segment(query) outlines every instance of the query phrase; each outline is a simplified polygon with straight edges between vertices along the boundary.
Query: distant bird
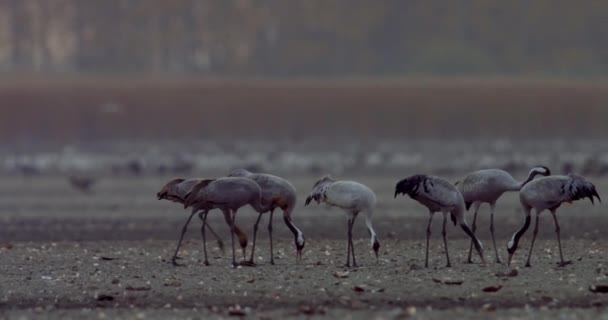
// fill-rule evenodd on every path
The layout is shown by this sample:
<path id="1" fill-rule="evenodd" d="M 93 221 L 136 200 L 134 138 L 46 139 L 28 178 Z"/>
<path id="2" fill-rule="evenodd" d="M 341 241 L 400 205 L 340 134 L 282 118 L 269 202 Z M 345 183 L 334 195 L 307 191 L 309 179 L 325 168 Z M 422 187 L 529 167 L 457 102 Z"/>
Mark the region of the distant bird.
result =
<path id="1" fill-rule="evenodd" d="M 564 261 L 562 252 L 560 234 L 560 229 L 556 214 L 556 210 L 565 202 L 570 203 L 580 199 L 589 198 L 593 205 L 595 196 L 600 203 L 601 200 L 594 185 L 583 177 L 575 174 L 569 174 L 565 176 L 561 175 L 557 175 L 545 177 L 535 180 L 525 185 L 520 191 L 520 201 L 525 214 L 525 223 L 512 237 L 507 246 L 509 255 L 508 262 L 509 265 L 514 254 L 518 247 L 519 240 L 529 227 L 530 223 L 532 209 L 536 209 L 536 218 L 534 231 L 529 253 L 525 267 L 530 267 L 530 260 L 535 240 L 538 230 L 539 217 L 541 212 L 548 209 L 553 216 L 558 243 L 560 256 L 560 266 L 564 266 L 572 262 L 570 261 Z"/>
<path id="2" fill-rule="evenodd" d="M 141 160 L 137 159 L 131 159 L 133 160 L 129 160 L 126 164 L 126 167 L 127 171 L 136 176 L 140 176 L 143 172 L 144 168 L 144 165 Z"/>
<path id="3" fill-rule="evenodd" d="M 454 225 L 459 224 L 464 231 L 472 240 L 485 266 L 485 261 L 481 242 L 475 236 L 468 227 L 464 214 L 465 208 L 464 200 L 458 189 L 447 181 L 441 178 L 421 174 L 417 174 L 406 178 L 397 183 L 395 189 L 395 199 L 398 194 L 406 194 L 415 200 L 428 208 L 430 216 L 427 227 L 426 234 L 426 244 L 425 267 L 428 267 L 429 240 L 431 233 L 431 227 L 433 216 L 435 212 L 441 212 L 444 214 L 442 235 L 443 237 L 447 262 L 447 267 L 451 267 L 447 244 L 446 229 L 447 218 L 450 214 Z"/>
<path id="4" fill-rule="evenodd" d="M 270 241 L 270 263 L 274 264 L 273 248 L 272 227 L 273 213 L 276 208 L 281 208 L 283 214 L 284 222 L 293 234 L 296 248 L 296 260 L 298 263 L 301 259 L 301 253 L 305 243 L 304 234 L 292 223 L 291 214 L 295 207 L 297 200 L 296 188 L 288 181 L 275 175 L 257 173 L 253 173 L 245 169 L 236 169 L 227 176 L 232 177 L 244 177 L 254 180 L 260 187 L 262 191 L 262 203 L 268 206 L 270 214 L 268 229 Z M 253 242 L 251 252 L 250 263 L 254 264 L 254 254 L 258 227 L 261 217 L 264 212 L 260 212 L 254 226 Z"/>
<path id="5" fill-rule="evenodd" d="M 69 177 L 69 181 L 71 186 L 75 189 L 80 191 L 84 193 L 91 193 L 92 189 L 92 187 L 96 184 L 97 180 L 93 177 L 87 176 L 75 176 L 75 175 Z"/>
<path id="6" fill-rule="evenodd" d="M 40 175 L 41 174 L 43 170 L 38 166 L 32 163 L 32 164 L 28 163 L 24 163 L 18 162 L 15 167 L 17 171 L 21 172 L 22 175 L 27 177 L 36 176 Z"/>
<path id="7" fill-rule="evenodd" d="M 202 181 L 202 179 L 187 179 L 178 178 L 170 181 L 157 193 L 157 197 L 160 201 L 162 199 L 184 204 L 185 197 L 192 188 L 195 185 Z M 245 256 L 245 252 L 247 245 L 247 236 L 235 223 L 235 233 L 239 239 L 240 244 L 243 251 L 243 256 Z M 206 221 L 204 224 L 216 239 L 220 250 L 224 251 L 224 247 L 223 242 L 219 236 Z M 230 215 L 224 215 L 226 222 L 230 225 Z M 203 211 L 199 211 L 199 218 L 203 221 Z M 186 223 L 182 231 L 184 233 L 186 232 L 188 223 Z M 201 234 L 205 231 L 201 228 Z M 208 265 L 207 259 L 204 263 Z M 190 219 L 195 212 L 192 212 Z"/>
<path id="8" fill-rule="evenodd" d="M 262 205 L 261 200 L 262 193 L 258 184 L 251 179 L 239 177 L 224 177 L 216 179 L 204 179 L 193 187 L 184 199 L 184 208 L 193 207 L 193 210 L 203 210 L 203 222 L 205 222 L 209 210 L 216 208 L 220 209 L 224 214 L 230 216 L 231 237 L 232 247 L 232 262 L 233 268 L 237 266 L 235 254 L 234 239 L 236 214 L 238 209 L 246 205 L 250 205 L 253 209 L 259 213 L 268 211 L 268 207 Z M 205 260 L 207 260 L 206 246 L 205 248 Z M 207 244 L 204 239 L 204 246 Z M 205 235 L 203 231 L 203 239 Z"/>
<path id="9" fill-rule="evenodd" d="M 476 231 L 476 219 L 479 208 L 482 203 L 488 203 L 490 206 L 490 230 L 495 251 L 496 259 L 497 264 L 501 262 L 496 246 L 494 231 L 494 212 L 497 199 L 501 197 L 504 192 L 511 191 L 518 191 L 529 182 L 533 180 L 536 175 L 540 175 L 547 176 L 551 174 L 549 168 L 542 166 L 538 166 L 531 169 L 527 179 L 522 182 L 516 181 L 510 174 L 503 170 L 497 169 L 488 169 L 476 171 L 468 174 L 460 181 L 455 183 L 464 198 L 466 210 L 469 210 L 472 204 L 474 209 L 474 216 L 472 226 L 472 231 L 474 235 Z M 472 254 L 473 242 L 471 242 L 468 257 L 468 262 L 472 264 Z"/>
<path id="10" fill-rule="evenodd" d="M 376 201 L 376 196 L 370 188 L 360 183 L 353 181 L 336 181 L 327 174 L 315 183 L 311 192 L 304 203 L 306 207 L 313 199 L 318 203 L 323 202 L 331 206 L 342 208 L 346 213 L 348 217 L 348 235 L 347 258 L 346 267 L 350 267 L 350 257 L 352 253 L 353 266 L 357 268 L 352 237 L 352 229 L 356 218 L 360 212 L 365 213 L 366 225 L 371 238 L 371 244 L 376 256 L 376 262 L 378 262 L 378 252 L 380 245 L 376 234 L 372 226 L 371 218 L 375 209 Z"/>

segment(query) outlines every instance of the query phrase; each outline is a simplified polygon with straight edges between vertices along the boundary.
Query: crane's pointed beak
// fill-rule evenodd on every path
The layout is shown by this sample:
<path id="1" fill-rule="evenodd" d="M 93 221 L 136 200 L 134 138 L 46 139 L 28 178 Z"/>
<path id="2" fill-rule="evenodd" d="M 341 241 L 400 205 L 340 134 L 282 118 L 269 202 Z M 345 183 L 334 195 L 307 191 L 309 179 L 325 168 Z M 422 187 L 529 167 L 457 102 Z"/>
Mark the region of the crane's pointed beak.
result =
<path id="1" fill-rule="evenodd" d="M 302 250 L 297 250 L 296 255 L 296 264 L 300 264 L 302 260 Z"/>
<path id="2" fill-rule="evenodd" d="M 509 253 L 508 260 L 508 262 L 507 266 L 510 266 L 512 260 L 513 254 L 511 253 Z"/>

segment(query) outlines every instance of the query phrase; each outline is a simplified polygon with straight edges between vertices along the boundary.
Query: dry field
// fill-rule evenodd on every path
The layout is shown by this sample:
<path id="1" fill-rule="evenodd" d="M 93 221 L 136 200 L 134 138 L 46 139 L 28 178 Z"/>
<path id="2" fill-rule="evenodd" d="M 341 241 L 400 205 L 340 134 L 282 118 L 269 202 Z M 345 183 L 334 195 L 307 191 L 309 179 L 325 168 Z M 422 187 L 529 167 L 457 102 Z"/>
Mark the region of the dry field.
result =
<path id="1" fill-rule="evenodd" d="M 57 176 L 24 177 L 2 176 L 0 187 L 0 260 L 0 318 L 120 318 L 131 319 L 154 318 L 223 318 L 244 316 L 255 319 L 315 318 L 389 319 L 500 318 L 552 319 L 558 316 L 562 318 L 603 319 L 607 317 L 608 295 L 589 291 L 591 285 L 608 284 L 607 243 L 605 205 L 592 206 L 588 201 L 563 206 L 559 211 L 566 258 L 575 262 L 561 269 L 554 264 L 559 259 L 550 215 L 543 216 L 532 268 L 523 268 L 531 231 L 524 237 L 512 267 L 490 263 L 486 266 L 463 264 L 468 243 L 459 229 L 452 227 L 448 230 L 453 267 L 446 269 L 438 216 L 434 225 L 430 268 L 424 270 L 424 233 L 427 211 L 406 197 L 393 198 L 393 186 L 398 177 L 385 175 L 347 177 L 368 183 L 379 195 L 379 205 L 374 217 L 374 225 L 382 244 L 379 264 L 375 264 L 362 220 L 357 222 L 355 247 L 361 267 L 349 270 L 342 268 L 345 258 L 346 219 L 339 210 L 315 206 L 304 208 L 301 200 L 293 221 L 305 232 L 307 242 L 302 265 L 296 265 L 292 238 L 280 219 L 275 219 L 275 230 L 277 265 L 268 265 L 268 241 L 265 228 L 261 229 L 256 252 L 258 267 L 229 268 L 229 251 L 223 255 L 213 242 L 210 246 L 212 267 L 203 266 L 198 220 L 193 222 L 181 254 L 187 266 L 175 268 L 168 262 L 187 211 L 174 204 L 156 200 L 155 192 L 168 177 L 103 178 L 90 194 L 83 194 L 70 188 L 65 177 Z M 522 221 L 516 194 L 507 194 L 497 208 L 497 240 L 501 255 L 506 258 L 506 241 Z M 492 251 L 489 239 L 487 206 L 478 218 L 479 233 L 489 258 Z M 314 176 L 286 176 L 296 184 L 302 200 L 314 181 Z M 237 218 L 250 234 L 254 217 L 251 209 L 244 209 Z M 212 215 L 211 223 L 229 245 L 225 224 L 217 213 Z M 608 179 L 592 178 L 604 199 L 608 199 Z"/>

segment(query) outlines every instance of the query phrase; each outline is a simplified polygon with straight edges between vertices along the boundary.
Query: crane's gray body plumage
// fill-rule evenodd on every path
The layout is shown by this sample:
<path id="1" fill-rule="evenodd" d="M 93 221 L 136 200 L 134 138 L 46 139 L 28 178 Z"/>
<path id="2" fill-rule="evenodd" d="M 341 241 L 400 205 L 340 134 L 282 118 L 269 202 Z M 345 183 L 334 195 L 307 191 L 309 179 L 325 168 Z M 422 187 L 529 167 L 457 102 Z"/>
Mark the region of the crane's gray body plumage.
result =
<path id="1" fill-rule="evenodd" d="M 486 169 L 473 172 L 464 177 L 461 182 L 457 184 L 458 190 L 462 193 L 465 203 L 482 202 L 486 202 L 488 203 L 496 201 L 504 192 L 511 191 L 517 191 L 521 188 L 521 184 L 513 178 L 510 174 L 503 170 L 497 169 Z"/>
<path id="2" fill-rule="evenodd" d="M 496 244 L 494 233 L 494 214 L 496 202 L 505 192 L 518 191 L 533 179 L 537 175 L 542 175 L 546 176 L 550 174 L 549 169 L 543 166 L 538 166 L 531 169 L 527 179 L 522 182 L 516 181 L 508 172 L 498 169 L 485 169 L 472 172 L 468 174 L 460 181 L 456 184 L 464 199 L 466 209 L 468 210 L 472 205 L 474 208 L 474 215 L 472 227 L 472 232 L 476 233 L 476 220 L 478 211 L 481 204 L 486 203 L 490 205 L 491 220 L 490 221 L 490 230 L 495 251 L 496 262 L 501 263 Z M 472 264 L 472 251 L 473 243 L 471 243 L 468 256 L 468 262 Z"/>
<path id="3" fill-rule="evenodd" d="M 175 179 L 166 184 L 157 195 L 160 199 L 164 199 L 182 204 L 184 203 L 184 198 L 190 191 L 194 185 L 202 181 L 202 179 L 198 179 Z"/>
<path id="4" fill-rule="evenodd" d="M 256 182 L 250 179 L 242 177 L 224 177 L 216 179 L 206 179 L 196 184 L 186 196 L 184 202 L 184 207 L 193 207 L 193 210 L 205 210 L 204 218 L 205 220 L 208 211 L 215 208 L 219 208 L 225 215 L 230 216 L 232 248 L 233 258 L 232 266 L 237 267 L 235 255 L 234 242 L 234 237 L 236 214 L 238 209 L 249 204 L 257 213 L 269 211 L 269 208 L 261 203 L 261 188 Z M 207 256 L 205 247 L 205 260 Z"/>
<path id="5" fill-rule="evenodd" d="M 468 174 L 460 181 L 456 183 L 459 190 L 462 194 L 467 211 L 472 204 L 479 203 L 495 203 L 499 197 L 506 192 L 513 191 L 518 191 L 529 182 L 537 175 L 549 175 L 550 171 L 545 167 L 539 166 L 531 169 L 527 179 L 522 182 L 517 181 L 506 171 L 498 169 L 489 169 L 479 170 Z"/>
<path id="6" fill-rule="evenodd" d="M 236 169 L 227 176 L 232 177 L 242 177 L 250 179 L 256 182 L 261 187 L 261 197 L 262 207 L 267 208 L 267 212 L 260 212 L 257 220 L 254 226 L 254 237 L 250 262 L 253 262 L 257 231 L 262 213 L 270 212 L 270 216 L 268 228 L 269 232 L 271 252 L 271 264 L 274 264 L 274 259 L 272 245 L 272 223 L 273 213 L 276 208 L 281 208 L 284 215 L 284 222 L 293 234 L 296 248 L 296 257 L 298 261 L 301 257 L 301 253 L 305 244 L 304 234 L 292 223 L 291 214 L 295 208 L 297 200 L 297 193 L 295 187 L 287 180 L 274 175 L 261 173 L 253 173 L 245 169 Z"/>
<path id="7" fill-rule="evenodd" d="M 254 180 L 260 187 L 262 191 L 262 204 L 269 209 L 268 211 L 277 207 L 281 207 L 289 213 L 291 213 L 295 207 L 297 200 L 297 193 L 295 187 L 288 181 L 280 177 L 268 174 L 260 173 L 253 173 L 243 169 L 238 169 L 231 172 L 227 177 L 244 177 Z"/>
<path id="8" fill-rule="evenodd" d="M 418 174 L 403 179 L 396 184 L 395 191 L 395 197 L 399 194 L 406 194 L 429 209 L 430 216 L 427 228 L 427 242 L 425 260 L 425 266 L 428 267 L 428 256 L 429 240 L 431 232 L 431 225 L 433 216 L 435 212 L 441 212 L 444 214 L 443 229 L 442 234 L 446 251 L 447 267 L 451 266 L 450 260 L 447 248 L 446 226 L 447 220 L 447 216 L 450 214 L 454 224 L 460 224 L 461 228 L 470 236 L 481 258 L 484 263 L 483 251 L 481 243 L 470 230 L 468 226 L 464 215 L 465 207 L 464 200 L 459 190 L 453 185 L 447 181 L 441 178 L 428 175 Z"/>
<path id="9" fill-rule="evenodd" d="M 178 203 L 183 204 L 187 195 L 195 185 L 201 183 L 204 179 L 180 179 L 174 179 L 168 182 L 157 194 L 158 200 L 167 200 Z M 223 251 L 224 246 L 223 242 L 219 236 L 203 218 L 205 211 L 200 211 L 198 208 L 192 210 L 191 216 L 187 221 L 183 228 L 178 245 L 178 250 L 181 244 L 181 240 L 193 215 L 198 212 L 202 222 L 203 222 L 201 233 L 203 234 L 205 228 L 207 228 L 217 240 L 219 248 Z M 238 238 L 243 252 L 245 252 L 247 245 L 247 236 L 236 224 L 234 227 L 234 231 Z M 226 221 L 230 226 L 230 216 L 225 214 L 223 215 Z M 175 260 L 177 257 L 177 249 L 176 254 L 172 260 L 175 265 L 179 265 Z M 205 243 L 207 239 L 203 239 Z M 209 208 L 207 211 L 214 208 Z M 209 264 L 206 259 L 206 264 Z"/>
<path id="10" fill-rule="evenodd" d="M 208 209 L 217 208 L 235 211 L 244 206 L 249 205 L 258 212 L 265 212 L 269 210 L 268 206 L 264 206 L 261 202 L 261 187 L 253 180 L 241 177 L 223 177 L 216 179 L 203 180 L 193 188 L 187 196 L 185 206 L 188 207 L 197 207 L 203 209 Z M 205 181 L 208 184 L 201 186 Z"/>
<path id="11" fill-rule="evenodd" d="M 594 204 L 594 197 L 601 201 L 594 185 L 583 177 L 575 174 L 567 175 L 556 175 L 538 179 L 524 186 L 520 192 L 520 201 L 522 205 L 531 207 L 540 212 L 547 209 L 557 209 L 562 203 L 575 201 L 585 198 L 589 198 Z"/>
<path id="12" fill-rule="evenodd" d="M 311 193 L 312 196 L 316 195 L 326 204 L 344 209 L 349 215 L 355 211 L 372 213 L 375 207 L 377 199 L 374 193 L 369 187 L 354 181 L 333 181 L 323 183 L 316 186 Z"/>
<path id="13" fill-rule="evenodd" d="M 532 251 L 537 233 L 540 213 L 546 210 L 550 211 L 554 220 L 560 255 L 560 267 L 572 262 L 570 261 L 564 261 L 561 245 L 560 230 L 556 212 L 563 202 L 571 202 L 582 199 L 587 198 L 594 204 L 594 196 L 601 203 L 601 199 L 594 185 L 582 176 L 571 173 L 567 175 L 558 175 L 543 177 L 526 184 L 520 191 L 520 200 L 525 216 L 525 220 L 524 224 L 512 237 L 507 246 L 509 254 L 509 265 L 518 245 L 519 241 L 530 225 L 531 216 L 531 209 L 536 209 L 536 218 L 532 241 L 526 264 L 529 268 Z"/>
<path id="14" fill-rule="evenodd" d="M 426 175 L 415 175 L 402 180 L 397 184 L 396 193 L 401 192 L 407 194 L 412 198 L 426 207 L 433 213 L 438 212 L 448 213 L 452 214 L 458 223 L 466 221 L 463 213 L 465 209 L 463 197 L 457 188 L 446 180 L 438 177 Z"/>
<path id="15" fill-rule="evenodd" d="M 347 258 L 346 266 L 350 266 L 350 256 L 352 253 L 353 263 L 356 267 L 356 263 L 352 241 L 352 227 L 358 214 L 362 212 L 365 214 L 365 221 L 370 237 L 371 243 L 377 258 L 380 245 L 377 235 L 373 228 L 371 219 L 377 202 L 376 194 L 367 186 L 355 181 L 336 181 L 329 176 L 325 176 L 319 180 L 315 184 L 305 203 L 307 206 L 313 199 L 318 203 L 322 203 L 343 209 L 349 218 L 349 224 Z"/>

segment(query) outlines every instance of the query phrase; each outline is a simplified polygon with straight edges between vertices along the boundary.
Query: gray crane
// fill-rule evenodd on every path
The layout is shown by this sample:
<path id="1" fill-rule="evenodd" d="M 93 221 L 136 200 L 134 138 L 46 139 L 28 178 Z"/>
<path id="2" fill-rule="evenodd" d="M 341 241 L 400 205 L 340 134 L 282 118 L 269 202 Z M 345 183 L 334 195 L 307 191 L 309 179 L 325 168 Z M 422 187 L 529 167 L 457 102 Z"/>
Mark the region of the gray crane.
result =
<path id="1" fill-rule="evenodd" d="M 472 225 L 472 231 L 474 235 L 476 231 L 476 220 L 478 211 L 481 204 L 488 203 L 490 207 L 490 230 L 496 257 L 496 262 L 501 263 L 496 245 L 494 233 L 494 213 L 497 200 L 501 197 L 503 193 L 510 191 L 518 191 L 529 182 L 533 180 L 536 175 L 540 175 L 547 176 L 551 174 L 549 168 L 542 166 L 538 166 L 531 169 L 527 179 L 522 182 L 516 181 L 510 174 L 503 170 L 497 169 L 487 169 L 475 171 L 468 174 L 460 181 L 455 183 L 464 198 L 466 210 L 473 206 L 474 210 L 474 215 Z M 473 242 L 471 242 L 468 255 L 468 263 L 472 263 L 472 254 Z"/>
<path id="2" fill-rule="evenodd" d="M 275 208 L 280 208 L 283 212 L 284 222 L 293 234 L 296 248 L 296 260 L 298 263 L 301 259 L 301 254 L 305 244 L 304 234 L 293 224 L 291 216 L 297 201 L 297 196 L 295 187 L 288 181 L 280 177 L 268 174 L 258 173 L 253 173 L 245 169 L 236 169 L 227 176 L 232 177 L 244 177 L 254 180 L 260 187 L 262 191 L 262 203 L 268 206 L 270 215 L 268 226 L 270 245 L 270 263 L 274 265 L 272 226 L 273 215 Z M 260 212 L 254 226 L 253 240 L 251 252 L 250 263 L 254 265 L 254 254 L 258 228 L 263 212 Z"/>
<path id="3" fill-rule="evenodd" d="M 332 206 L 342 208 L 346 213 L 348 217 L 348 235 L 347 258 L 346 267 L 350 267 L 350 257 L 352 253 L 353 266 L 357 267 L 352 239 L 352 230 L 355 220 L 362 211 L 365 215 L 367 229 L 371 237 L 371 244 L 376 256 L 376 262 L 378 262 L 378 252 L 380 245 L 376 233 L 373 228 L 371 220 L 376 204 L 376 196 L 370 188 L 360 183 L 353 181 L 336 181 L 327 174 L 315 183 L 311 192 L 305 202 L 305 207 L 314 199 L 318 204 L 322 202 Z"/>
<path id="4" fill-rule="evenodd" d="M 538 232 L 539 217 L 541 212 L 545 210 L 549 210 L 553 216 L 558 243 L 560 256 L 559 266 L 564 266 L 571 263 L 571 261 L 564 261 L 562 252 L 560 234 L 560 228 L 555 211 L 565 202 L 570 203 L 579 199 L 589 198 L 593 205 L 595 196 L 600 203 L 601 201 L 594 185 L 583 177 L 572 173 L 567 175 L 557 175 L 540 178 L 525 185 L 520 191 L 520 200 L 525 216 L 525 220 L 524 224 L 512 237 L 506 246 L 509 254 L 508 262 L 509 266 L 513 256 L 518 247 L 519 241 L 521 237 L 526 231 L 530 224 L 532 208 L 536 210 L 536 217 L 534 230 L 531 245 L 525 267 L 530 267 L 530 260 L 536 236 Z"/>
<path id="5" fill-rule="evenodd" d="M 235 252 L 234 239 L 236 212 L 242 207 L 249 204 L 253 209 L 259 213 L 268 211 L 268 207 L 261 204 L 261 189 L 257 183 L 251 179 L 239 177 L 223 177 L 216 179 L 204 179 L 193 187 L 184 199 L 184 208 L 193 207 L 193 210 L 203 210 L 203 222 L 205 223 L 207 215 L 209 210 L 216 208 L 220 209 L 224 214 L 230 216 L 230 220 L 232 249 L 232 263 L 233 267 L 237 267 Z M 203 238 L 205 261 L 207 261 L 207 256 L 205 234 L 203 230 Z"/>
<path id="6" fill-rule="evenodd" d="M 202 181 L 202 179 L 189 179 L 177 178 L 171 180 L 163 186 L 157 194 L 158 200 L 167 200 L 179 203 L 184 205 L 184 199 L 193 186 Z M 243 257 L 245 255 L 247 244 L 247 236 L 235 223 L 235 233 L 239 239 L 240 244 L 243 251 Z M 217 240 L 218 245 L 223 253 L 224 249 L 223 242 L 217 233 L 213 230 L 209 224 L 205 221 L 202 228 L 206 226 L 208 229 Z M 194 210 L 182 229 L 182 238 L 187 229 L 187 225 L 195 212 Z M 229 225 L 230 223 L 230 215 L 223 215 Z M 199 218 L 203 221 L 203 211 L 199 211 Z M 179 265 L 174 258 L 172 261 L 176 266 Z M 201 228 L 201 234 L 205 231 Z M 176 256 L 176 260 L 180 258 Z M 208 264 L 207 260 L 204 264 Z M 181 243 L 181 237 L 180 239 L 180 245 Z"/>
<path id="7" fill-rule="evenodd" d="M 395 191 L 395 199 L 398 194 L 408 194 L 410 197 L 428 208 L 430 216 L 427 227 L 426 234 L 426 244 L 425 267 L 428 267 L 429 240 L 431 233 L 431 226 L 434 212 L 443 212 L 443 229 L 442 233 L 447 261 L 447 267 L 451 267 L 447 244 L 446 230 L 447 218 L 450 214 L 454 225 L 459 224 L 464 231 L 472 240 L 485 266 L 485 261 L 481 242 L 476 237 L 471 231 L 468 226 L 464 215 L 465 207 L 464 201 L 462 196 L 458 189 L 447 181 L 438 177 L 421 174 L 417 174 L 403 179 L 396 184 Z"/>

